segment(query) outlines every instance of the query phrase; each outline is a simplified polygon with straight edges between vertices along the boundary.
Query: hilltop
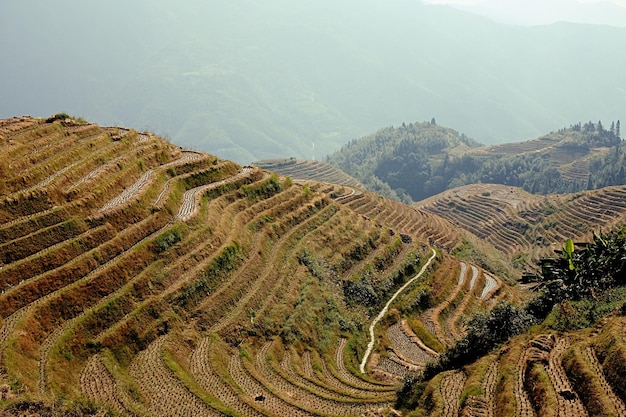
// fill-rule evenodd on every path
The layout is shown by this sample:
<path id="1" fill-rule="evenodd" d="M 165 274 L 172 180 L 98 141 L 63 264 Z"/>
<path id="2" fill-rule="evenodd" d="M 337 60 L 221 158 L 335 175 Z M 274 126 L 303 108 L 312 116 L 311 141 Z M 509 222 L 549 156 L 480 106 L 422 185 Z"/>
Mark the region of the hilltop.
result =
<path id="1" fill-rule="evenodd" d="M 504 415 L 543 413 L 553 403 L 570 415 L 619 415 L 624 409 L 623 377 L 619 370 L 625 354 L 621 307 L 626 297 L 610 276 L 595 275 L 585 251 L 566 246 L 564 261 L 545 263 L 553 275 L 543 277 L 545 288 L 538 297 L 519 284 L 507 253 L 475 230 L 462 230 L 430 207 L 410 206 L 367 191 L 325 164 L 306 164 L 325 174 L 303 181 L 176 146 L 153 134 L 120 127 L 103 127 L 61 114 L 45 119 L 25 117 L 0 120 L 0 414 L 171 416 L 175 415 L 242 416 L 378 416 L 394 414 L 429 415 L 488 412 Z M 462 345 L 493 322 L 517 324 L 493 340 L 501 350 L 482 345 L 479 358 L 464 355 Z M 599 279 L 606 291 L 594 293 L 596 309 L 585 300 L 556 293 L 558 279 L 566 278 L 566 294 L 590 295 L 579 288 L 574 270 Z M 527 332 L 526 314 L 546 313 L 558 296 L 561 301 L 542 325 Z M 595 249 L 603 241 L 612 254 L 620 254 L 623 234 L 614 238 L 594 236 Z M 346 180 L 342 185 L 324 180 L 325 175 Z M 471 141 L 459 141 L 457 147 L 474 147 Z M 594 194 L 584 193 L 575 200 L 594 199 Z M 505 202 L 504 194 L 492 189 L 492 195 Z M 616 206 L 611 210 L 624 216 L 626 209 Z M 609 188 L 606 195 L 619 195 L 621 191 Z M 589 230 L 600 224 L 588 219 Z"/>
<path id="2" fill-rule="evenodd" d="M 373 134 L 351 142 L 329 157 L 328 161 L 358 179 L 370 189 L 407 202 L 417 202 L 457 186 L 480 183 L 509 185 L 522 188 L 534 194 L 569 193 L 626 183 L 624 144 L 620 135 L 620 121 L 614 122 L 607 129 L 599 122 L 579 123 L 530 141 L 492 146 L 484 146 L 451 129 L 439 126 L 432 120 L 431 122 L 404 124 L 399 127 L 388 127 Z"/>

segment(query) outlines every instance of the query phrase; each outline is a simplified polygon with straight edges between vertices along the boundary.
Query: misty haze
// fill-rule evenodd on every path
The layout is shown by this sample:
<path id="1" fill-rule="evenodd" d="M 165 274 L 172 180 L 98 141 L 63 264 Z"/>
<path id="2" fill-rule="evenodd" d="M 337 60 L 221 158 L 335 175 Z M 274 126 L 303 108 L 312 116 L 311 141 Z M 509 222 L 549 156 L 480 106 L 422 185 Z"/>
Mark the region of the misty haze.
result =
<path id="1" fill-rule="evenodd" d="M 484 144 L 526 140 L 579 121 L 618 120 L 626 107 L 625 28 L 567 23 L 540 26 L 510 26 L 449 7 L 425 5 L 415 0 L 371 1 L 198 1 L 115 1 L 95 5 L 79 1 L 39 2 L 32 1 L 5 1 L 1 7 L 0 44 L 8 56 L 0 69 L 0 117 L 27 114 L 41 117 L 62 111 L 105 125 L 120 125 L 156 132 L 182 146 L 196 148 L 243 163 L 273 157 L 323 158 L 346 142 L 386 126 L 437 119 L 440 124 L 451 127 Z M 594 16 L 598 5 L 572 2 L 572 7 Z M 607 10 L 616 18 L 623 9 L 615 5 Z M 564 17 L 568 9 L 563 0 Z"/>

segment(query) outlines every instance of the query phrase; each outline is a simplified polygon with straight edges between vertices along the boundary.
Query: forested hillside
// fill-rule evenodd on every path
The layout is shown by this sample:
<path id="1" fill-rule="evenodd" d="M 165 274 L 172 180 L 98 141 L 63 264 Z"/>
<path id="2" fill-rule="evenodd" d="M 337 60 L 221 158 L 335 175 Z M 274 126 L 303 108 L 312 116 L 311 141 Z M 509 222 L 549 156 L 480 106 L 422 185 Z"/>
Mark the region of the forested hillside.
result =
<path id="1" fill-rule="evenodd" d="M 478 183 L 492 183 L 520 187 L 535 194 L 568 193 L 626 183 L 625 162 L 625 148 L 620 135 L 620 122 L 611 122 L 610 127 L 604 127 L 601 122 L 579 123 L 530 141 L 485 147 L 457 132 L 437 125 L 434 119 L 430 122 L 405 124 L 399 127 L 387 127 L 374 134 L 351 142 L 329 157 L 328 161 L 360 180 L 366 187 L 389 197 L 407 201 L 419 201 L 456 186 Z"/>

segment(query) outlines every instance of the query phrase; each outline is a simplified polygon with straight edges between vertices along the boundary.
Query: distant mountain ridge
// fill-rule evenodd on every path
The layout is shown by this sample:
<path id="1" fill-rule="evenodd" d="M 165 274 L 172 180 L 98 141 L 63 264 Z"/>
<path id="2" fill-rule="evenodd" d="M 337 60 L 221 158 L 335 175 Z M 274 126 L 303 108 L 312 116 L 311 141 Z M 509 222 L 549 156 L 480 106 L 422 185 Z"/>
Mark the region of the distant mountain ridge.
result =
<path id="1" fill-rule="evenodd" d="M 626 27 L 626 8 L 610 0 L 591 2 L 584 2 L 565 0 L 551 0 L 549 4 L 541 0 L 512 1 L 504 2 L 496 0 L 488 0 L 473 4 L 455 4 L 453 7 L 493 19 L 493 20 L 516 25 L 546 25 L 558 22 L 571 22 L 587 24 L 608 25 L 619 27 Z M 510 7 L 515 4 L 519 7 Z M 518 6 L 523 4 L 523 8 Z"/>
<path id="2" fill-rule="evenodd" d="M 0 46 L 17 54 L 0 68 L 0 116 L 8 117 L 16 114 L 47 115 L 61 110 L 109 125 L 122 125 L 157 132 L 179 145 L 199 149 L 242 163 L 271 158 L 323 158 L 351 140 L 383 127 L 411 120 L 428 120 L 432 117 L 484 143 L 514 142 L 537 136 L 577 120 L 625 119 L 626 96 L 619 91 L 626 83 L 626 55 L 622 53 L 626 38 L 626 29 L 602 26 L 559 24 L 532 28 L 503 25 L 453 8 L 428 6 L 412 0 L 375 1 L 285 0 L 221 2 L 193 0 L 183 3 L 143 0 L 130 3 L 117 0 L 104 6 L 70 0 L 65 8 L 48 2 L 34 9 L 26 2 L 11 0 L 1 4 Z M 85 21 L 85 16 L 99 16 L 94 22 Z"/>

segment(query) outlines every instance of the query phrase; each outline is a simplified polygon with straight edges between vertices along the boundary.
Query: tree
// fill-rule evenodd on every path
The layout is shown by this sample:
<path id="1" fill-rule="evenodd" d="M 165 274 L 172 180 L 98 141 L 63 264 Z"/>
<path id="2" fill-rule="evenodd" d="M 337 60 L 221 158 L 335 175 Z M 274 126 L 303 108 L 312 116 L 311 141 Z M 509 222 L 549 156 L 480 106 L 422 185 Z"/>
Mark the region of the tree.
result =
<path id="1" fill-rule="evenodd" d="M 620 134 L 620 121 L 618 120 L 615 127 L 615 134 L 617 138 L 617 139 L 621 139 Z"/>

